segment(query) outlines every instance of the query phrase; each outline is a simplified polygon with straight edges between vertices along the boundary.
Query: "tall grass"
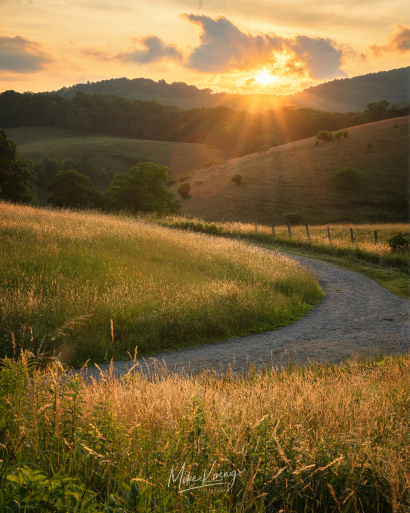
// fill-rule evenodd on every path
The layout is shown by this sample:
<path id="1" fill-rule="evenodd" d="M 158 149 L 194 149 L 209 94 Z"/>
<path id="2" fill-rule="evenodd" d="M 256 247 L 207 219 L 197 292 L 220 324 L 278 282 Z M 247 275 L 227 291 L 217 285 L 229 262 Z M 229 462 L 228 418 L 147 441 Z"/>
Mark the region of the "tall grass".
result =
<path id="1" fill-rule="evenodd" d="M 10 355 L 23 348 L 60 353 L 64 362 L 80 365 L 89 359 L 101 362 L 112 359 L 129 359 L 138 345 L 138 355 L 143 355 L 265 330 L 286 324 L 304 315 L 324 295 L 314 277 L 295 262 L 277 253 L 263 252 L 240 242 L 214 238 L 201 234 L 177 232 L 142 220 L 107 215 L 31 208 L 0 203 L 0 346 L 3 354 Z"/>
<path id="2" fill-rule="evenodd" d="M 172 512 L 317 512 L 405 513 L 410 505 L 410 355 L 355 360 L 339 366 L 317 365 L 279 370 L 274 368 L 241 376 L 226 374 L 221 380 L 209 372 L 190 377 L 168 373 L 164 368 L 149 378 L 136 374 L 117 379 L 108 373 L 92 382 L 51 369 L 47 371 L 37 370 L 23 353 L 19 361 L 2 360 L 0 376 L 0 458 L 0 503 L 3 511 Z M 219 481 L 216 473 L 224 472 L 223 486 L 203 486 L 204 470 L 208 485 Z"/>
<path id="3" fill-rule="evenodd" d="M 328 237 L 327 225 L 309 226 L 309 240 L 305 226 L 291 226 L 291 239 L 289 236 L 288 227 L 283 225 L 275 226 L 274 236 L 272 232 L 272 226 L 257 224 L 257 232 L 254 223 L 226 222 L 207 223 L 200 219 L 189 219 L 179 216 L 171 216 L 157 219 L 151 215 L 147 215 L 148 219 L 155 220 L 164 226 L 208 233 L 215 235 L 229 235 L 237 237 L 254 239 L 262 241 L 274 241 L 285 246 L 303 248 L 320 253 L 370 262 L 385 267 L 395 267 L 404 272 L 409 273 L 409 254 L 394 253 L 388 243 L 389 238 L 400 233 L 408 237 L 410 230 L 410 225 L 405 223 L 391 224 L 365 224 L 355 225 L 333 224 L 329 226 L 330 234 L 330 241 Z M 378 232 L 378 244 L 375 246 L 374 231 Z M 351 243 L 350 228 L 353 227 L 354 243 Z"/>

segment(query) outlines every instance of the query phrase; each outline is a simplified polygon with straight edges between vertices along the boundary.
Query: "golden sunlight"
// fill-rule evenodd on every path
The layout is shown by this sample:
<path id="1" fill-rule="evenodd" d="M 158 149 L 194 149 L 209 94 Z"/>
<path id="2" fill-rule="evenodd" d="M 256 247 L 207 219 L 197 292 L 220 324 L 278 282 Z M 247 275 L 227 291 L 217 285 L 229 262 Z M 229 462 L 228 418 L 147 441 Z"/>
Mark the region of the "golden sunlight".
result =
<path id="1" fill-rule="evenodd" d="M 259 75 L 255 77 L 257 81 L 263 85 L 267 85 L 276 80 L 278 79 L 267 72 L 266 71 L 259 74 Z"/>

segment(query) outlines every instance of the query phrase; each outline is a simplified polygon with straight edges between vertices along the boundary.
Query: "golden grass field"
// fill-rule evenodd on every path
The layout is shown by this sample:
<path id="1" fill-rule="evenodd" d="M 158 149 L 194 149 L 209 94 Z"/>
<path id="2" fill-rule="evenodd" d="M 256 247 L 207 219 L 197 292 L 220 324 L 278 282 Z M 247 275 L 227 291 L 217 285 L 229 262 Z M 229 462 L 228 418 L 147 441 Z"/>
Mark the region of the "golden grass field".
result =
<path id="1" fill-rule="evenodd" d="M 410 502 L 410 410 L 410 362 L 409 355 L 358 359 L 335 366 L 311 364 L 305 367 L 282 369 L 270 368 L 244 376 L 217 377 L 208 372 L 187 378 L 161 368 L 149 378 L 136 374 L 117 379 L 109 372 L 92 382 L 62 374 L 55 368 L 48 372 L 35 369 L 23 354 L 19 362 L 2 361 L 3 371 L 0 377 L 3 393 L 1 405 L 8 408 L 8 425 L 0 450 L 0 455 L 6 463 L 3 485 L 3 502 L 25 505 L 31 496 L 30 482 L 37 480 L 37 500 L 42 497 L 46 504 L 61 505 L 61 478 L 65 479 L 65 492 L 75 507 L 82 499 L 86 512 L 108 511 L 171 512 L 280 512 L 406 513 Z M 12 485 L 18 478 L 30 484 L 18 488 Z M 216 473 L 229 476 L 221 480 Z M 215 486 L 219 479 L 224 486 Z"/>
<path id="2" fill-rule="evenodd" d="M 252 222 L 255 217 L 263 224 L 270 224 L 273 217 L 278 224 L 284 223 L 283 214 L 300 211 L 303 221 L 313 224 L 347 222 L 364 223 L 408 221 L 407 207 L 400 207 L 400 201 L 408 197 L 409 183 L 409 116 L 348 128 L 348 137 L 315 146 L 315 137 L 275 147 L 264 153 L 256 153 L 215 165 L 210 168 L 199 168 L 192 174 L 190 199 L 183 201 L 183 213 L 208 220 Z M 334 187 L 332 177 L 334 173 L 345 166 L 359 169 L 365 176 L 365 183 L 360 190 L 341 190 Z M 231 180 L 232 176 L 238 173 L 243 177 L 242 185 L 236 185 Z M 368 148 L 369 141 L 373 145 Z"/>
<path id="3" fill-rule="evenodd" d="M 216 225 L 221 228 L 224 234 L 248 236 L 260 235 L 273 236 L 281 240 L 286 240 L 304 243 L 309 243 L 314 246 L 320 246 L 349 249 L 354 247 L 381 257 L 393 254 L 387 240 L 400 233 L 408 238 L 410 234 L 410 223 L 398 223 L 352 224 L 308 225 L 308 233 L 305 225 L 291 226 L 291 239 L 289 235 L 288 225 L 274 225 L 274 233 L 271 225 L 256 223 L 231 222 L 217 222 Z M 161 223 L 173 225 L 181 222 L 206 223 L 203 218 L 187 218 L 175 215 L 162 219 Z M 354 244 L 352 246 L 350 228 L 353 229 Z M 374 231 L 377 231 L 377 246 L 375 242 Z M 328 237 L 328 226 L 330 234 L 330 241 Z"/>
<path id="4" fill-rule="evenodd" d="M 143 220 L 95 213 L 50 210 L 0 203 L 0 235 L 2 242 L 0 249 L 0 338 L 3 353 L 12 354 L 11 338 L 13 333 L 19 347 L 38 346 L 45 336 L 43 350 L 61 350 L 67 363 L 81 364 L 88 359 L 101 362 L 112 357 L 127 359 L 137 346 L 140 355 L 148 354 L 265 330 L 289 323 L 305 314 L 324 295 L 314 277 L 295 262 L 279 253 L 264 253 L 241 242 L 168 229 Z M 54 333 L 63 324 L 63 330 Z"/>

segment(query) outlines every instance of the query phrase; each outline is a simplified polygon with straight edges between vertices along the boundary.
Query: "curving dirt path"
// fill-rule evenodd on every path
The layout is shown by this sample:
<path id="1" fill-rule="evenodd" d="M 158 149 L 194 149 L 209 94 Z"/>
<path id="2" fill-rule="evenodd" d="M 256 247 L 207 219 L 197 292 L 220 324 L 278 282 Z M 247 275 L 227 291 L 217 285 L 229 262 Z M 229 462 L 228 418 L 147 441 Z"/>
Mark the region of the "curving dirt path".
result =
<path id="1" fill-rule="evenodd" d="M 380 350 L 387 352 L 408 352 L 410 348 L 410 302 L 395 295 L 364 275 L 343 269 L 328 263 L 298 256 L 288 255 L 298 261 L 316 274 L 320 285 L 325 292 L 325 299 L 304 318 L 290 325 L 260 334 L 232 339 L 217 343 L 160 354 L 146 360 L 138 360 L 137 369 L 147 374 L 156 366 L 165 366 L 170 370 L 194 372 L 202 368 L 212 368 L 219 372 L 226 371 L 230 367 L 237 372 L 246 371 L 251 364 L 257 367 L 267 366 L 286 365 L 290 358 L 293 363 L 305 363 L 309 360 L 336 362 L 358 354 Z M 126 373 L 134 363 L 127 361 L 114 363 L 114 373 L 118 376 Z M 99 371 L 95 368 L 89 368 L 87 375 L 98 377 Z M 104 365 L 100 368 L 105 371 L 110 366 Z"/>

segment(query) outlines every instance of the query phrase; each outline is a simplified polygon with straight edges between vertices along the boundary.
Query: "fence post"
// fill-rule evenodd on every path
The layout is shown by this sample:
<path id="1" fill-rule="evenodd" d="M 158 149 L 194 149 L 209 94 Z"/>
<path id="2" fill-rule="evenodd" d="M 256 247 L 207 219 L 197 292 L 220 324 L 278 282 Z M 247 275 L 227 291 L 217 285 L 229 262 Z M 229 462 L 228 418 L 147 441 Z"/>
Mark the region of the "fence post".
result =
<path id="1" fill-rule="evenodd" d="M 274 220 L 272 217 L 272 236 L 275 236 L 275 231 Z"/>
<path id="2" fill-rule="evenodd" d="M 306 224 L 306 230 L 308 239 L 310 242 L 310 234 L 309 233 L 308 224 Z"/>
<path id="3" fill-rule="evenodd" d="M 350 228 L 351 242 L 353 245 L 354 243 L 354 239 L 353 228 Z"/>
<path id="4" fill-rule="evenodd" d="M 288 233 L 291 240 L 292 238 L 290 224 L 289 223 L 287 224 L 288 228 Z"/>
<path id="5" fill-rule="evenodd" d="M 255 218 L 255 233 L 257 233 L 257 218 Z"/>
<path id="6" fill-rule="evenodd" d="M 331 242 L 330 231 L 329 226 L 327 226 L 327 230 L 329 242 Z"/>
<path id="7" fill-rule="evenodd" d="M 377 230 L 374 231 L 375 245 L 378 245 L 378 237 Z"/>

